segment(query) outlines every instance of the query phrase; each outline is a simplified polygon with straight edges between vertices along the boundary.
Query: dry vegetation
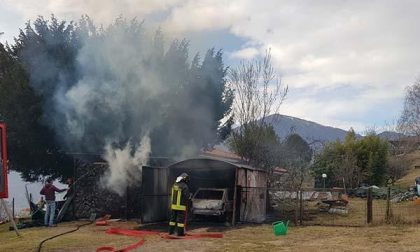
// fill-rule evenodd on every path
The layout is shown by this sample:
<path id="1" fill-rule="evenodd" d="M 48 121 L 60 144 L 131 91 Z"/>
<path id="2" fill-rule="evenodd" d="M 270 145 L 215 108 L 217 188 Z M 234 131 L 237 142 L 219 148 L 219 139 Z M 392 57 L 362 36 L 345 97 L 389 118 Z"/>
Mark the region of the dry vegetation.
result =
<path id="1" fill-rule="evenodd" d="M 42 251 L 95 251 L 96 247 L 111 245 L 121 246 L 135 242 L 138 239 L 130 237 L 125 237 L 105 234 L 104 231 L 108 227 L 98 227 L 92 225 L 86 226 L 75 232 L 46 242 L 43 247 Z M 64 223 L 54 228 L 36 227 L 38 228 L 29 228 L 20 230 L 21 237 L 16 236 L 15 232 L 8 232 L 8 225 L 0 225 L 0 251 L 36 251 L 40 242 L 44 239 L 60 233 L 74 229 L 77 224 L 81 224 L 86 222 L 73 222 L 71 223 Z M 130 228 L 134 227 L 134 223 L 120 223 L 119 225 L 126 228 Z"/>
<path id="2" fill-rule="evenodd" d="M 240 225 L 234 228 L 217 227 L 203 228 L 196 227 L 192 232 L 220 231 L 224 233 L 224 239 L 165 240 L 157 236 L 148 236 L 144 245 L 139 251 L 169 251 L 173 252 L 174 248 L 183 248 L 177 251 L 370 251 L 418 251 L 418 238 L 420 234 L 420 227 L 411 225 L 399 225 L 393 226 L 385 225 L 370 227 L 322 227 L 318 226 L 300 227 L 290 227 L 287 236 L 274 237 L 270 225 Z M 87 226 L 74 233 L 63 236 L 47 242 L 44 246 L 42 251 L 94 251 L 99 246 L 114 246 L 121 248 L 136 242 L 137 238 L 114 235 L 108 235 L 104 233 L 105 227 Z M 18 239 L 13 232 L 6 231 L 6 225 L 0 226 L 0 251 L 34 251 L 40 241 L 45 238 L 71 229 L 77 223 L 65 223 L 56 228 L 33 228 L 21 230 L 22 237 Z M 133 228 L 139 225 L 133 222 L 121 222 L 112 224 L 125 228 Z"/>
<path id="3" fill-rule="evenodd" d="M 417 150 L 407 155 L 407 159 L 410 164 L 410 168 L 405 176 L 400 179 L 396 182 L 396 186 L 398 186 L 401 188 L 406 189 L 409 187 L 414 185 L 414 182 L 415 178 L 420 176 L 420 168 L 416 168 L 416 167 L 420 167 L 420 150 Z"/>
<path id="4" fill-rule="evenodd" d="M 420 177 L 420 168 L 411 168 L 405 176 L 396 182 L 396 185 L 401 188 L 404 189 L 406 189 L 411 186 L 414 186 L 414 180 L 416 177 Z M 420 161 L 418 165 L 419 167 L 420 165 Z"/>
<path id="5" fill-rule="evenodd" d="M 366 199 L 358 198 L 351 198 L 347 207 L 348 209 L 348 215 L 330 214 L 326 212 L 319 212 L 316 202 L 308 202 L 305 207 L 311 213 L 309 216 L 309 220 L 305 221 L 305 224 L 324 225 L 354 226 L 361 226 L 366 225 L 367 206 Z M 392 215 L 391 222 L 395 224 L 420 224 L 420 206 L 413 201 L 404 201 L 406 202 L 395 203 L 391 203 L 391 211 Z M 373 225 L 376 225 L 385 223 L 386 207 L 386 200 L 373 200 Z"/>

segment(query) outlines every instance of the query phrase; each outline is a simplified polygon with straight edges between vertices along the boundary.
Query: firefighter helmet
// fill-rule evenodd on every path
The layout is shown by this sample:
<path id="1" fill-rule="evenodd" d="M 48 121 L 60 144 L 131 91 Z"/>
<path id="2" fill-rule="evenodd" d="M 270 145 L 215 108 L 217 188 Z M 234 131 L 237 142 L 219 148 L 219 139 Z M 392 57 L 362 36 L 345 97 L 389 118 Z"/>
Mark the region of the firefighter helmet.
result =
<path id="1" fill-rule="evenodd" d="M 177 183 L 183 181 L 187 183 L 189 181 L 189 177 L 187 173 L 183 173 L 177 177 L 176 181 Z"/>

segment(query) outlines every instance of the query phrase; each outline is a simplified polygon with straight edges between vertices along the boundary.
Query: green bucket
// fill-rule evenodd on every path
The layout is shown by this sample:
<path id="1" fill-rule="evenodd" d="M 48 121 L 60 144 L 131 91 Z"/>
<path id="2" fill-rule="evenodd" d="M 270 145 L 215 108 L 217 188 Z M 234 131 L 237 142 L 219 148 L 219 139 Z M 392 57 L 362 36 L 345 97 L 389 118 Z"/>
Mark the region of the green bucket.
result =
<path id="1" fill-rule="evenodd" d="M 287 233 L 289 221 L 286 222 L 286 224 L 282 221 L 279 221 L 272 223 L 273 231 L 274 235 L 278 236 L 281 235 L 286 235 Z"/>

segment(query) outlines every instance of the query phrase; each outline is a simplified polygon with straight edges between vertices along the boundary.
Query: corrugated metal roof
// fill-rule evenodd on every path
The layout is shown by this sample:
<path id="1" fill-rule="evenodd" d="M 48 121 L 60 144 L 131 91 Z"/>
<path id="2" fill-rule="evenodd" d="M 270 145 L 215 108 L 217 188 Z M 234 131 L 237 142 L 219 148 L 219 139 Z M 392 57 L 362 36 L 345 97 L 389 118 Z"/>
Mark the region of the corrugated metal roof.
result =
<path id="1" fill-rule="evenodd" d="M 246 164 L 230 159 L 219 158 L 213 157 L 209 157 L 203 156 L 201 157 L 193 158 L 184 160 L 179 162 L 177 162 L 168 166 L 169 168 L 172 166 L 178 165 L 183 163 L 186 162 L 196 160 L 194 161 L 205 160 L 210 160 L 222 162 L 232 165 L 236 167 L 241 168 L 252 170 L 260 171 L 262 172 L 266 172 L 265 170 L 260 168 L 256 168 Z"/>

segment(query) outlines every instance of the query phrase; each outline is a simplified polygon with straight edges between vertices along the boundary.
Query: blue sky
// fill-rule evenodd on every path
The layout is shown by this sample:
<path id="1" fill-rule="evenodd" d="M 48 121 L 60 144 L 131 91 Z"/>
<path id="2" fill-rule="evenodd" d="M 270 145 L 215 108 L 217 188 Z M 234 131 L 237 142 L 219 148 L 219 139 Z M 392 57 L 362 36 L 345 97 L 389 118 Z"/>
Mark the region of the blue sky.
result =
<path id="1" fill-rule="evenodd" d="M 329 1 L 233 0 L 228 1 L 214 0 L 123 0 L 119 1 L 107 0 L 98 1 L 90 0 L 39 0 L 35 2 L 27 0 L 14 1 L 8 0 L 0 0 L 0 31 L 5 32 L 0 41 L 11 41 L 26 20 L 33 19 L 39 15 L 50 16 L 51 12 L 61 19 L 72 20 L 77 19 L 83 14 L 87 14 L 99 23 L 108 24 L 121 14 L 128 18 L 137 17 L 146 21 L 146 25 L 153 27 L 160 27 L 169 38 L 190 38 L 192 51 L 203 52 L 206 48 L 213 47 L 225 51 L 225 64 L 235 66 L 241 60 L 247 60 L 262 56 L 267 48 L 271 48 L 275 69 L 290 90 L 287 99 L 280 109 L 280 113 L 346 129 L 353 127 L 359 132 L 375 127 L 379 130 L 395 123 L 402 108 L 405 87 L 413 83 L 420 73 L 420 54 L 416 52 L 420 42 L 419 15 L 420 1 L 408 0 L 397 1 L 385 0 L 378 1 L 340 0 Z"/>

